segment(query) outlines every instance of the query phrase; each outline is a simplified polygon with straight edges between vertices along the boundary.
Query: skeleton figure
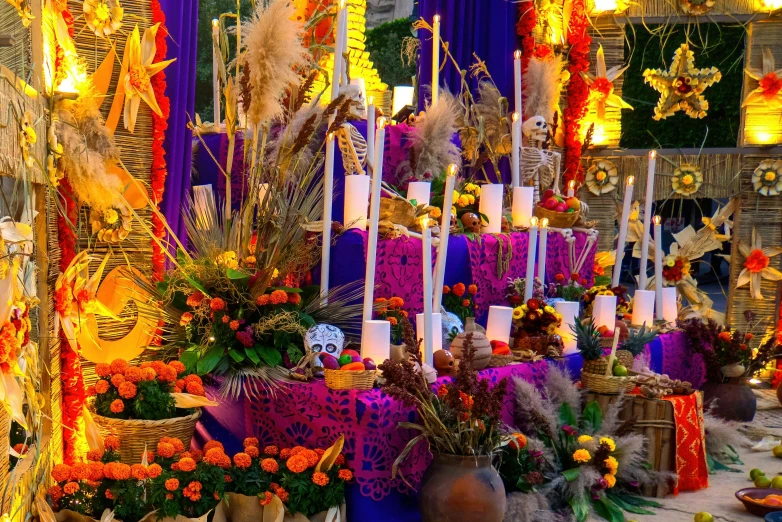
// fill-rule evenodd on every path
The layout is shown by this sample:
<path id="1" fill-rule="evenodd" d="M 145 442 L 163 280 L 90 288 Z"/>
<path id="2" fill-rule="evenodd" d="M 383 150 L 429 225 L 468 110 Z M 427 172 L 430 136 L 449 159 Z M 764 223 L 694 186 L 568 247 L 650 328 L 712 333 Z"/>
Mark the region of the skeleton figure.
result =
<path id="1" fill-rule="evenodd" d="M 522 135 L 527 138 L 528 144 L 537 148 L 540 148 L 547 138 L 548 134 L 548 125 L 543 116 L 538 115 L 527 119 L 522 125 Z"/>
<path id="2" fill-rule="evenodd" d="M 521 182 L 528 185 L 531 180 L 535 189 L 534 200 L 536 204 L 540 199 L 540 191 L 552 185 L 558 186 L 561 157 L 560 153 L 542 149 L 542 145 L 548 137 L 549 127 L 544 117 L 538 115 L 528 118 L 522 125 L 522 134 L 526 139 L 528 146 L 521 148 L 520 164 L 521 168 Z"/>
<path id="3" fill-rule="evenodd" d="M 307 351 L 317 354 L 324 351 L 338 359 L 342 353 L 345 342 L 345 337 L 343 332 L 338 328 L 334 326 L 326 324 L 320 324 L 310 328 L 306 333 L 304 339 L 304 344 Z M 322 366 L 320 359 L 316 356 L 313 360 L 313 365 L 318 366 Z"/>
<path id="4" fill-rule="evenodd" d="M 367 158 L 367 145 L 366 141 L 359 131 L 351 124 L 346 122 L 335 133 L 343 160 L 343 164 L 346 174 L 356 174 L 361 175 L 366 174 L 362 166 L 366 164 Z M 366 119 L 366 111 L 363 93 L 358 85 L 349 84 L 342 87 L 341 94 L 344 94 L 354 102 L 351 106 L 351 112 L 349 118 L 359 120 Z"/>

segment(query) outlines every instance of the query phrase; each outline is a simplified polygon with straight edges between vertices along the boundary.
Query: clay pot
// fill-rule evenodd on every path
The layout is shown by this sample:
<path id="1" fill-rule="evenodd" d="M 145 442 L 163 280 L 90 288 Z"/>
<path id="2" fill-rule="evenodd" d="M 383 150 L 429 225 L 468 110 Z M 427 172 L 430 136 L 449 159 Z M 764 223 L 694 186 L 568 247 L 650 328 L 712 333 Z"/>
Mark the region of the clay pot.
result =
<path id="1" fill-rule="evenodd" d="M 489 340 L 484 333 L 477 331 L 473 318 L 467 318 L 465 327 L 465 331 L 457 335 L 452 342 L 450 352 L 457 359 L 461 359 L 466 338 L 468 334 L 472 333 L 472 345 L 474 349 L 473 368 L 476 370 L 481 370 L 487 367 L 490 361 L 492 353 L 492 348 Z"/>
<path id="2" fill-rule="evenodd" d="M 756 412 L 756 397 L 750 388 L 745 384 L 729 382 L 716 384 L 707 383 L 702 387 L 704 394 L 704 409 L 708 408 L 710 404 L 716 401 L 713 410 L 716 415 L 726 420 L 730 420 L 742 422 L 748 422 L 752 421 Z"/>
<path id="3" fill-rule="evenodd" d="M 440 454 L 435 453 L 433 461 L 424 475 L 419 493 L 419 504 L 423 522 L 502 522 L 506 507 L 505 491 L 501 478 L 492 465 L 490 456 L 460 456 Z"/>

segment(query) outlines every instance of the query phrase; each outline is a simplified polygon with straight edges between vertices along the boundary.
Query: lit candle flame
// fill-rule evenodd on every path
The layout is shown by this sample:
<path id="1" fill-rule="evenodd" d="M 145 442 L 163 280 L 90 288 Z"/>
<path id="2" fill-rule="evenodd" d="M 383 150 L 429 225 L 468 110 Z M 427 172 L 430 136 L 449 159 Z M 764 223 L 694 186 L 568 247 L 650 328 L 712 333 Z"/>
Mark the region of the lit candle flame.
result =
<path id="1" fill-rule="evenodd" d="M 212 25 L 213 27 L 217 27 L 219 23 L 218 19 L 213 19 L 212 21 Z"/>
<path id="2" fill-rule="evenodd" d="M 519 113 L 518 112 L 514 112 L 512 115 L 512 121 L 515 123 L 519 121 L 520 117 Z"/>
<path id="3" fill-rule="evenodd" d="M 651 150 L 649 153 L 649 158 L 651 159 L 655 159 L 657 154 L 656 150 Z"/>
<path id="4" fill-rule="evenodd" d="M 383 117 L 379 117 L 376 122 L 376 125 L 378 130 L 384 128 L 386 124 L 386 119 Z"/>
<path id="5" fill-rule="evenodd" d="M 338 5 L 340 10 L 345 8 L 346 4 L 346 0 L 339 0 Z"/>
<path id="6" fill-rule="evenodd" d="M 657 215 L 658 216 L 654 216 L 653 221 L 655 225 L 660 225 L 661 223 L 661 216 Z"/>
<path id="7" fill-rule="evenodd" d="M 628 186 L 632 186 L 634 182 L 634 176 L 628 176 L 627 178 L 626 185 Z"/>
<path id="8" fill-rule="evenodd" d="M 514 59 L 518 60 L 520 59 L 522 54 L 520 50 L 516 50 L 514 53 Z"/>
<path id="9" fill-rule="evenodd" d="M 329 132 L 327 135 L 327 139 L 330 141 L 334 139 L 334 132 Z"/>
<path id="10" fill-rule="evenodd" d="M 374 98 L 375 97 L 371 96 L 369 98 L 369 105 L 374 105 Z"/>
<path id="11" fill-rule="evenodd" d="M 440 23 L 441 19 L 440 15 L 434 15 L 434 22 L 436 23 Z"/>
<path id="12" fill-rule="evenodd" d="M 540 220 L 540 226 L 541 228 L 545 228 L 548 226 L 549 222 L 548 218 L 545 218 L 545 217 Z"/>
<path id="13" fill-rule="evenodd" d="M 452 176 L 456 175 L 458 168 L 456 164 L 450 164 L 447 170 L 447 174 L 448 176 Z"/>
<path id="14" fill-rule="evenodd" d="M 572 180 L 568 182 L 568 188 L 571 189 L 575 189 L 576 183 L 576 181 L 574 180 Z"/>
<path id="15" fill-rule="evenodd" d="M 424 229 L 428 228 L 429 224 L 429 220 L 430 221 L 428 217 L 423 217 L 420 219 L 420 223 L 423 230 Z"/>
<path id="16" fill-rule="evenodd" d="M 538 225 L 538 218 L 535 216 L 534 216 L 530 218 L 530 226 L 535 227 Z"/>

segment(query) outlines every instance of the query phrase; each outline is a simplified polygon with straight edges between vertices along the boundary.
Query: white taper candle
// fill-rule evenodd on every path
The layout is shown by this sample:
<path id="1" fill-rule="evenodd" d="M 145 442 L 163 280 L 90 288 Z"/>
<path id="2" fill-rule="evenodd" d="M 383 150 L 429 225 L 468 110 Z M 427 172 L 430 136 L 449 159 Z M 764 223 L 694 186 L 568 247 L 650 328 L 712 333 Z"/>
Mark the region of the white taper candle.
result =
<path id="1" fill-rule="evenodd" d="M 521 64 L 521 56 L 522 54 L 520 50 L 515 50 L 514 55 L 514 111 L 519 114 L 519 120 L 523 116 L 522 109 L 522 87 Z"/>
<path id="2" fill-rule="evenodd" d="M 423 287 L 424 329 L 424 361 L 428 364 L 432 365 L 433 361 L 433 320 L 432 315 L 433 311 L 432 306 L 433 299 L 432 276 L 431 243 L 431 229 L 429 223 L 429 219 L 425 217 L 421 219 L 422 233 L 422 253 Z"/>
<path id="3" fill-rule="evenodd" d="M 528 252 L 525 276 L 525 293 L 524 298 L 525 302 L 532 297 L 534 285 L 534 271 L 537 242 L 538 230 L 538 218 L 534 216 L 530 218 L 530 226 L 528 232 Z"/>
<path id="4" fill-rule="evenodd" d="M 656 317 L 659 321 L 663 319 L 663 290 L 662 259 L 662 237 L 661 216 L 655 216 L 654 219 L 655 260 L 654 258 L 655 282 L 656 306 Z"/>
<path id="5" fill-rule="evenodd" d="M 620 278 L 628 225 L 633 193 L 633 188 L 634 176 L 628 176 L 626 182 L 622 215 L 620 221 L 619 234 L 616 249 L 616 259 L 612 277 L 612 287 L 618 287 Z"/>
<path id="6" fill-rule="evenodd" d="M 446 179 L 444 193 L 443 209 L 441 218 L 440 235 L 440 240 L 437 249 L 437 254 L 435 272 L 435 280 L 433 292 L 433 309 L 439 311 L 441 307 L 442 297 L 450 231 L 450 226 L 452 211 L 453 197 L 457 168 L 456 164 L 451 164 L 446 171 Z"/>
<path id="7" fill-rule="evenodd" d="M 374 299 L 375 274 L 378 238 L 379 209 L 381 193 L 382 171 L 382 165 L 384 153 L 385 120 L 379 119 L 375 138 L 376 146 L 375 162 L 373 170 L 371 192 L 368 240 L 365 279 L 365 287 L 363 309 L 363 320 L 368 321 L 372 319 L 372 310 Z"/>
<path id="8" fill-rule="evenodd" d="M 656 160 L 656 151 L 653 150 L 648 153 L 648 165 L 646 189 L 644 208 L 643 228 L 641 254 L 639 273 L 639 289 L 645 289 L 647 282 L 647 269 L 650 228 L 652 212 L 652 205 L 654 198 L 654 183 Z"/>
<path id="9" fill-rule="evenodd" d="M 218 130 L 221 122 L 221 106 L 220 93 L 219 70 L 219 62 L 220 58 L 218 54 L 219 44 L 219 21 L 213 18 L 212 23 L 213 51 L 213 121 Z"/>
<path id="10" fill-rule="evenodd" d="M 545 286 L 545 276 L 546 264 L 547 246 L 548 224 L 548 218 L 542 218 L 539 223 L 540 225 L 540 235 L 538 253 L 538 278 Z"/>
<path id="11" fill-rule="evenodd" d="M 511 128 L 512 144 L 511 158 L 512 164 L 512 186 L 514 189 L 520 186 L 520 158 L 521 136 L 521 120 L 519 112 L 514 112 L 512 116 Z"/>
<path id="12" fill-rule="evenodd" d="M 374 97 L 369 97 L 369 104 L 367 108 L 367 148 L 366 163 L 369 170 L 374 166 L 375 145 L 375 113 L 376 111 L 374 103 Z"/>
<path id="13" fill-rule="evenodd" d="M 441 19 L 440 15 L 435 15 L 433 21 L 433 26 L 432 73 L 432 81 L 431 86 L 432 90 L 431 99 L 431 104 L 434 105 L 437 103 L 439 96 L 439 80 L 440 58 L 440 25 Z"/>

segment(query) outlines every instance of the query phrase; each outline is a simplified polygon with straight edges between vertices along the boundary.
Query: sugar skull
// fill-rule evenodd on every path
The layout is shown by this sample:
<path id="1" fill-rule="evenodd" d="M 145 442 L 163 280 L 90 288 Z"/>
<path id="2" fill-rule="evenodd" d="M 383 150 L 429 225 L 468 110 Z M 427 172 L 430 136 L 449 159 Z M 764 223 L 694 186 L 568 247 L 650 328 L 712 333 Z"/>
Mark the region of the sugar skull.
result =
<path id="1" fill-rule="evenodd" d="M 342 353 L 345 342 L 345 337 L 343 332 L 338 328 L 334 326 L 326 324 L 319 324 L 310 328 L 306 333 L 304 339 L 304 343 L 306 350 L 317 354 L 323 352 L 333 356 L 338 359 Z M 317 366 L 321 366 L 321 362 L 317 357 L 313 359 L 313 364 Z"/>
<path id="2" fill-rule="evenodd" d="M 481 223 L 479 218 L 477 214 L 469 212 L 462 215 L 461 220 L 465 230 L 469 232 L 480 233 L 481 229 Z"/>

